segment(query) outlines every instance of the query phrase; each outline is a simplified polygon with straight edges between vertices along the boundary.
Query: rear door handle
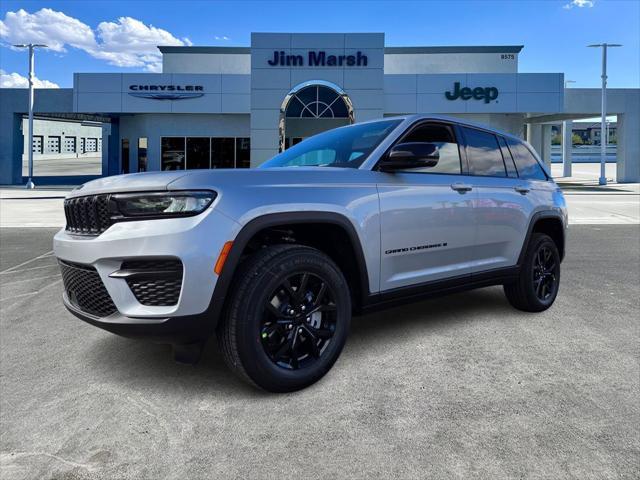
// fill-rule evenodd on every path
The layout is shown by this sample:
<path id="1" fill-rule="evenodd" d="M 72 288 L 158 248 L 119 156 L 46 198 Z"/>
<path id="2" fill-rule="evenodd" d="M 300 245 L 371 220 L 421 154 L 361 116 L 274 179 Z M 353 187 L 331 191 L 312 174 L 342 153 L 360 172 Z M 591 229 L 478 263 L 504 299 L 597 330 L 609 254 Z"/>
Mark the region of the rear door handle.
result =
<path id="1" fill-rule="evenodd" d="M 451 188 L 459 193 L 463 194 L 467 192 L 472 190 L 472 186 L 467 184 L 459 183 L 455 183 L 451 185 Z"/>
<path id="2" fill-rule="evenodd" d="M 517 186 L 513 188 L 515 191 L 522 194 L 522 195 L 526 195 L 530 190 L 531 189 L 524 186 Z"/>

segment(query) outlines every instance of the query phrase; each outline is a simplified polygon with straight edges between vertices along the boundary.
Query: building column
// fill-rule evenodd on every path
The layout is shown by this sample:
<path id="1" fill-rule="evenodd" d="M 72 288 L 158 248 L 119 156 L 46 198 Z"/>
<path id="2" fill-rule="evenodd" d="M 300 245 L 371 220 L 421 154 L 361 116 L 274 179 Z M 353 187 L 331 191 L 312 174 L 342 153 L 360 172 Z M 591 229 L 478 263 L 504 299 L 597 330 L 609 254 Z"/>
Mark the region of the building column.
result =
<path id="1" fill-rule="evenodd" d="M 109 140 L 111 133 L 111 123 L 102 123 L 102 146 L 101 157 L 102 166 L 101 175 L 108 175 L 109 171 L 109 160 L 110 144 Z"/>
<path id="2" fill-rule="evenodd" d="M 0 168 L 2 183 L 18 185 L 23 184 L 22 170 L 23 166 L 23 154 L 27 153 L 24 148 L 32 148 L 32 146 L 25 146 L 29 140 L 24 140 L 23 133 L 21 129 L 23 122 L 22 114 L 13 114 L 8 122 L 3 123 L 3 130 L 7 131 L 2 133 L 7 135 L 7 141 L 5 145 L 11 153 L 10 161 L 4 161 L 0 162 Z M 2 115 L 5 119 L 9 120 L 8 116 Z M 7 125 L 12 125 L 11 129 L 7 128 Z"/>
<path id="3" fill-rule="evenodd" d="M 563 177 L 572 177 L 572 131 L 573 121 L 567 120 L 562 122 L 562 151 L 563 173 Z"/>
<path id="4" fill-rule="evenodd" d="M 618 183 L 627 183 L 640 182 L 640 105 L 634 110 L 632 107 L 627 113 L 617 115 L 617 154 L 616 177 Z"/>
<path id="5" fill-rule="evenodd" d="M 542 125 L 541 143 L 542 143 L 541 147 L 540 154 L 543 160 L 551 172 L 551 151 L 552 129 L 552 125 L 548 124 Z"/>
<path id="6" fill-rule="evenodd" d="M 542 157 L 542 124 L 533 124 L 529 123 L 526 127 L 526 140 L 536 151 Z"/>
<path id="7" fill-rule="evenodd" d="M 111 123 L 107 146 L 108 152 L 108 169 L 102 173 L 108 175 L 116 175 L 120 173 L 120 141 L 119 118 L 112 118 Z M 105 140 L 103 136 L 103 151 L 105 147 Z"/>

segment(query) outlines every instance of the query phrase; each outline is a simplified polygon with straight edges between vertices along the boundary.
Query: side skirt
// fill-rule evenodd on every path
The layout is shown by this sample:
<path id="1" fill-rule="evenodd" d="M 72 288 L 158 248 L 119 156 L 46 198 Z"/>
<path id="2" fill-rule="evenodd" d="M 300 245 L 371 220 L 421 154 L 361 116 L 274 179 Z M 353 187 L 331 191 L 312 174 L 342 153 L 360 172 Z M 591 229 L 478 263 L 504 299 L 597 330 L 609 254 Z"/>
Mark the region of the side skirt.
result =
<path id="1" fill-rule="evenodd" d="M 428 298 L 446 295 L 463 291 L 508 283 L 517 279 L 519 272 L 519 267 L 513 267 L 503 268 L 441 280 L 432 281 L 416 285 L 389 290 L 368 296 L 362 307 L 356 314 L 364 314 L 408 303 L 419 301 Z"/>

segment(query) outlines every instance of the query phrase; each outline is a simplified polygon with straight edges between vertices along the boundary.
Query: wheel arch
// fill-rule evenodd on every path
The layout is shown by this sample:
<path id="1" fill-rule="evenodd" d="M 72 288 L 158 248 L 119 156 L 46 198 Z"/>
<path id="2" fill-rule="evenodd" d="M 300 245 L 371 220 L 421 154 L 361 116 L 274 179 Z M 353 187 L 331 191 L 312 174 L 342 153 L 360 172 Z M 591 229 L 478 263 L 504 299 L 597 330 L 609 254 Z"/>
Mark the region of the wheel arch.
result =
<path id="1" fill-rule="evenodd" d="M 343 231 L 344 238 L 348 240 L 354 271 L 350 272 L 343 271 L 351 288 L 356 288 L 352 292 L 352 300 L 356 310 L 362 305 L 369 294 L 369 281 L 367 264 L 360 238 L 353 223 L 346 216 L 334 212 L 312 211 L 288 212 L 267 214 L 254 218 L 244 225 L 236 236 L 221 273 L 218 279 L 212 296 L 209 313 L 214 329 L 217 324 L 236 270 L 252 241 L 259 237 L 262 233 L 274 230 L 279 227 L 286 227 L 325 226 L 330 227 L 332 232 Z M 345 264 L 335 257 L 331 251 L 325 251 L 339 266 L 343 269 Z M 306 241 L 301 243 L 318 248 L 318 242 L 310 242 Z"/>
<path id="2" fill-rule="evenodd" d="M 526 251 L 526 248 L 531 238 L 532 234 L 537 232 L 544 233 L 550 236 L 555 242 L 559 252 L 561 261 L 564 259 L 566 247 L 565 231 L 565 227 L 562 215 L 554 211 L 542 211 L 534 214 L 530 220 L 527 232 L 518 260 L 518 265 L 521 265 Z"/>

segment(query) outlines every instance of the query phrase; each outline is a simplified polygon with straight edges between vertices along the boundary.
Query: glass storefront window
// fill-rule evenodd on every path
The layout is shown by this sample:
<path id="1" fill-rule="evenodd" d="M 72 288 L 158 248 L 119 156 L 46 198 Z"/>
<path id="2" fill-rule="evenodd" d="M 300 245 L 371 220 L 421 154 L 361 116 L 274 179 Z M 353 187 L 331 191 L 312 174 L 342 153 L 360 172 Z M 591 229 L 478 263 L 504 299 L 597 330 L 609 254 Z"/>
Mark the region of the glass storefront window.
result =
<path id="1" fill-rule="evenodd" d="M 250 138 L 236 138 L 236 168 L 250 168 Z"/>
<path id="2" fill-rule="evenodd" d="M 162 159 L 161 170 L 225 168 L 250 168 L 250 138 L 244 137 L 161 137 L 161 155 Z M 145 159 L 144 164 L 146 169 L 146 151 L 147 139 L 142 137 L 139 141 L 144 140 L 144 151 Z M 138 165 L 142 165 L 140 158 Z M 139 145 L 139 156 L 141 150 Z"/>
<path id="3" fill-rule="evenodd" d="M 186 140 L 186 149 L 187 153 L 186 157 L 188 169 L 206 169 L 210 168 L 210 137 L 188 137 Z"/>
<path id="4" fill-rule="evenodd" d="M 235 164 L 235 138 L 211 138 L 211 148 L 212 152 L 211 159 L 211 168 L 234 168 Z"/>
<path id="5" fill-rule="evenodd" d="M 185 169 L 185 137 L 162 137 L 161 142 L 161 170 L 176 170 Z"/>
<path id="6" fill-rule="evenodd" d="M 129 153 L 130 155 L 129 140 L 127 139 L 121 139 L 121 173 L 125 174 L 129 173 Z M 82 145 L 82 153 L 86 152 L 85 151 L 84 147 L 85 145 L 85 140 L 86 139 L 82 138 L 81 147 Z"/>
<path id="7" fill-rule="evenodd" d="M 138 171 L 143 172 L 147 171 L 147 147 L 148 141 L 146 137 L 142 137 L 138 139 Z"/>

